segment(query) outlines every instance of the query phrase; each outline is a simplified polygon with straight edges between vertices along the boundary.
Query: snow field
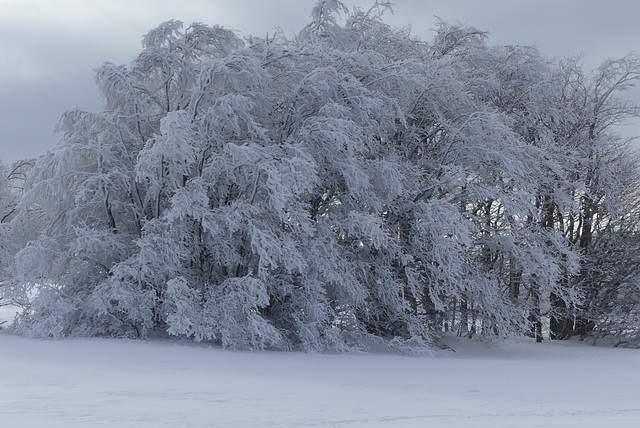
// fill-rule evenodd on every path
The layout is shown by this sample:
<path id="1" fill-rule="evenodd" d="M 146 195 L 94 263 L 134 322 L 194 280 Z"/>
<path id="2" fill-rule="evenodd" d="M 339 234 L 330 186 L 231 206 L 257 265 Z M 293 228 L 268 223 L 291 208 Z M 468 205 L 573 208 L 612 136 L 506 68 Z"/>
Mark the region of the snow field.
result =
<path id="1" fill-rule="evenodd" d="M 580 343 L 567 342 L 535 344 L 529 341 L 488 346 L 473 341 L 452 339 L 450 345 L 457 349 L 457 353 L 444 353 L 432 358 L 416 358 L 377 354 L 353 355 L 324 355 L 266 352 L 240 353 L 175 341 L 140 341 L 95 339 L 35 340 L 0 334 L 0 422 L 8 427 L 393 427 L 637 427 L 640 420 L 640 353 L 632 350 L 593 347 Z"/>

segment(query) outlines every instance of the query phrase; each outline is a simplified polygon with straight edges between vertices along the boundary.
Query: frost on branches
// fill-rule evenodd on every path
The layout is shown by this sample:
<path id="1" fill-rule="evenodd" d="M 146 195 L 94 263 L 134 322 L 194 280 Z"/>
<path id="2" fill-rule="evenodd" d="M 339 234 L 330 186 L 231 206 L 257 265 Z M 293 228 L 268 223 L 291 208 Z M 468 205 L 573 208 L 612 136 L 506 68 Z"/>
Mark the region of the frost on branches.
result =
<path id="1" fill-rule="evenodd" d="M 613 196 L 632 168 L 615 175 L 620 146 L 608 126 L 634 112 L 614 95 L 637 78 L 637 62 L 625 58 L 630 74 L 616 86 L 622 69 L 616 66 L 592 85 L 571 64 L 550 63 L 531 47 L 488 47 L 482 31 L 442 22 L 431 44 L 414 39 L 407 30 L 391 28 L 380 19 L 388 4 L 377 3 L 369 10 L 348 10 L 341 2 L 324 0 L 313 9 L 312 20 L 294 40 L 279 35 L 241 40 L 231 30 L 170 20 L 145 35 L 140 55 L 128 66 L 105 63 L 95 76 L 105 106 L 101 112 L 66 111 L 57 127 L 62 141 L 35 164 L 4 234 L 20 234 L 21 246 L 12 250 L 2 293 L 25 304 L 13 327 L 20 334 L 43 337 L 78 336 L 142 337 L 160 334 L 211 341 L 233 349 L 301 349 L 309 351 L 350 351 L 383 344 L 401 349 L 424 349 L 436 344 L 439 332 L 509 336 L 528 333 L 540 336 L 542 316 L 553 316 L 560 327 L 586 310 L 592 296 L 581 261 L 595 245 L 601 221 L 615 222 L 625 205 Z M 598 117 L 582 118 L 594 101 L 602 108 Z"/>

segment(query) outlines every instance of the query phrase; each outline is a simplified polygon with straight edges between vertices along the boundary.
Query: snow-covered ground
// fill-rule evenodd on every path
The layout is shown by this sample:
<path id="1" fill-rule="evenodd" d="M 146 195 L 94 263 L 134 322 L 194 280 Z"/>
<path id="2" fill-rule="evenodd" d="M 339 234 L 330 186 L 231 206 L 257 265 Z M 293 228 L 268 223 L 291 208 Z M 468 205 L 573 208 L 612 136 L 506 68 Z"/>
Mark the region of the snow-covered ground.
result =
<path id="1" fill-rule="evenodd" d="M 427 358 L 378 354 L 354 355 L 324 355 L 266 352 L 241 353 L 177 341 L 139 341 L 94 339 L 32 340 L 0 333 L 0 427 L 388 427 L 640 427 L 640 351 L 594 347 L 574 342 L 536 344 L 528 341 L 487 346 L 474 341 L 451 338 L 450 343 L 458 351 Z"/>

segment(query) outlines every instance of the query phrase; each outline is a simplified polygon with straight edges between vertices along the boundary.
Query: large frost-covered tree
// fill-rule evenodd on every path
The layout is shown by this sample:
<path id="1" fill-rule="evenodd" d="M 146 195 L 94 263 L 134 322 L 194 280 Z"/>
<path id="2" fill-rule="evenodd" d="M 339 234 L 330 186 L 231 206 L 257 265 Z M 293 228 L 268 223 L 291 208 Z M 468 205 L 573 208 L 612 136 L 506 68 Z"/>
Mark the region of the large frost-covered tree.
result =
<path id="1" fill-rule="evenodd" d="M 612 174 L 596 168 L 593 146 L 603 140 L 615 98 L 596 85 L 594 92 L 602 111 L 590 134 L 580 134 L 587 110 L 576 81 L 561 64 L 548 61 L 533 47 L 488 47 L 483 31 L 441 22 L 431 44 L 415 39 L 407 29 L 392 28 L 381 20 L 388 3 L 351 11 L 337 0 L 318 1 L 309 24 L 292 40 L 280 34 L 243 40 L 225 28 L 168 21 L 144 36 L 142 51 L 129 66 L 106 63 L 96 71 L 96 82 L 105 106 L 99 114 L 73 110 L 64 114 L 58 125 L 61 143 L 35 163 L 6 231 L 13 242 L 2 293 L 26 305 L 14 324 L 15 332 L 35 336 L 100 335 L 134 337 L 162 334 L 211 341 L 236 349 L 272 348 L 335 351 L 359 349 L 378 340 L 400 349 L 430 347 L 441 331 L 506 336 L 532 331 L 540 338 L 543 314 L 555 309 L 561 322 L 590 301 L 580 256 L 589 256 L 565 225 L 605 219 L 586 208 Z M 597 164 L 623 168 L 625 152 L 613 150 Z M 619 186 L 606 184 L 607 202 L 627 201 Z M 616 86 L 613 71 L 601 84 Z"/>

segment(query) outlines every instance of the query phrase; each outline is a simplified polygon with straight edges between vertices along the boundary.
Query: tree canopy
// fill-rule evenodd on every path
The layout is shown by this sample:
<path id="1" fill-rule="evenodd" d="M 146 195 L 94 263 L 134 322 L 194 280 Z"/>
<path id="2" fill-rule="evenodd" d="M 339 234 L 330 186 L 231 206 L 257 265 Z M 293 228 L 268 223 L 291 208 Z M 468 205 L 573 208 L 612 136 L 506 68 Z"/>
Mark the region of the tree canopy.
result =
<path id="1" fill-rule="evenodd" d="M 484 31 L 441 21 L 431 43 L 414 38 L 408 29 L 390 27 L 381 18 L 390 5 L 378 2 L 370 9 L 348 9 L 338 0 L 320 0 L 313 9 L 311 22 L 293 39 L 277 32 L 264 38 L 240 39 L 232 30 L 196 23 L 185 28 L 180 21 L 167 21 L 144 36 L 142 51 L 129 65 L 103 64 L 95 74 L 103 105 L 101 112 L 67 111 L 57 126 L 61 142 L 34 163 L 9 214 L 3 214 L 13 200 L 0 176 L 1 293 L 24 307 L 12 328 L 20 334 L 44 337 L 77 336 L 143 337 L 160 334 L 211 341 L 233 349 L 303 349 L 309 351 L 349 351 L 381 343 L 401 350 L 434 347 L 441 331 L 508 337 L 527 333 L 541 338 L 545 318 L 552 338 L 591 333 L 628 334 L 630 325 L 615 302 L 625 300 L 627 316 L 638 311 L 638 156 L 615 126 L 638 114 L 638 107 L 620 96 L 640 78 L 640 61 L 632 56 L 607 62 L 590 74 L 582 70 L 579 59 L 549 60 L 531 46 L 489 46 Z"/>

